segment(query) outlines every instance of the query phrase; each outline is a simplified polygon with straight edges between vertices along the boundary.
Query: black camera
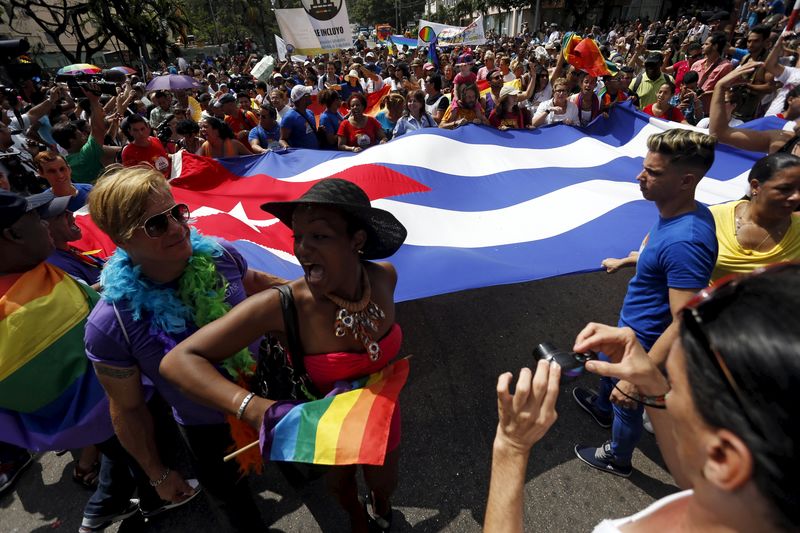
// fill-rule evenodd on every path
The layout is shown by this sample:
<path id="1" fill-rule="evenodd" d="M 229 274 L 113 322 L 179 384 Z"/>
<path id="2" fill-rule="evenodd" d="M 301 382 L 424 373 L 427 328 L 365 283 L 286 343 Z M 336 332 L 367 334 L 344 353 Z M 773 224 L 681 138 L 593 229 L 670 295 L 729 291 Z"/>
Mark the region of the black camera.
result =
<path id="1" fill-rule="evenodd" d="M 580 376 L 583 372 L 586 361 L 598 359 L 597 354 L 593 352 L 580 353 L 568 351 L 560 350 L 549 342 L 544 342 L 535 347 L 533 351 L 534 358 L 537 362 L 542 359 L 559 364 L 562 370 L 562 378 L 572 379 Z"/>
<path id="2" fill-rule="evenodd" d="M 85 97 L 85 92 L 90 91 L 99 96 L 104 94 L 113 96 L 117 94 L 117 85 L 125 81 L 125 74 L 114 70 L 105 70 L 96 74 L 87 74 L 83 73 L 72 75 L 57 75 L 55 81 L 61 83 L 65 83 L 69 89 L 70 95 L 74 98 L 81 98 Z M 96 89 L 90 87 L 92 84 Z"/>

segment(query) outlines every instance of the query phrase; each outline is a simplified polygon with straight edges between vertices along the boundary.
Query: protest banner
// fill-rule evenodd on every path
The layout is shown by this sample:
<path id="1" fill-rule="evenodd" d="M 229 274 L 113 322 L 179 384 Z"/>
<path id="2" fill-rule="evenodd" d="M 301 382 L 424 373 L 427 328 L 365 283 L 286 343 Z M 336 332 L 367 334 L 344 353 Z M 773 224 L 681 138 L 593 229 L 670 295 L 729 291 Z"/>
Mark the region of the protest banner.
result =
<path id="1" fill-rule="evenodd" d="M 349 48 L 352 44 L 352 38 L 345 0 L 302 0 L 302 8 L 282 9 L 276 9 L 275 13 L 282 37 L 286 43 L 288 54 L 313 55 L 344 48 Z"/>
<path id="2" fill-rule="evenodd" d="M 418 28 L 417 41 L 418 46 L 426 46 L 435 39 L 437 46 L 448 46 L 467 45 L 472 46 L 485 44 L 486 40 L 483 25 L 483 17 L 480 16 L 467 26 L 463 27 L 446 25 L 420 19 Z"/>

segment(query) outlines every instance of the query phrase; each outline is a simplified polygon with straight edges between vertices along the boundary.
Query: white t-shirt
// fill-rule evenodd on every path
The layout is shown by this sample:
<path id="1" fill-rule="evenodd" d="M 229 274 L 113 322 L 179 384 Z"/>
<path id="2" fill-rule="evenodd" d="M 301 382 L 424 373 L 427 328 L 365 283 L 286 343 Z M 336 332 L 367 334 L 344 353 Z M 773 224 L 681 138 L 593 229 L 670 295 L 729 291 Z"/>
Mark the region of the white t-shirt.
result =
<path id="1" fill-rule="evenodd" d="M 508 73 L 504 75 L 504 81 L 505 83 L 513 81 L 517 78 L 516 77 L 512 71 L 509 71 Z"/>
<path id="2" fill-rule="evenodd" d="M 631 516 L 618 519 L 608 519 L 601 522 L 594 528 L 592 533 L 620 533 L 620 528 L 624 526 L 645 518 L 657 512 L 665 507 L 683 499 L 691 497 L 694 491 L 690 489 L 667 496 L 655 502 L 643 510 Z"/>
<path id="3" fill-rule="evenodd" d="M 696 126 L 699 128 L 709 129 L 710 117 L 705 117 L 698 122 Z M 744 123 L 742 120 L 732 117 L 729 122 L 729 127 L 736 127 Z"/>
<path id="4" fill-rule="evenodd" d="M 565 122 L 575 125 L 579 124 L 579 112 L 577 107 L 574 103 L 567 100 L 565 113 L 561 114 L 557 114 L 549 110 L 554 106 L 553 99 L 551 99 L 541 103 L 537 109 L 536 115 L 542 114 L 546 114 L 545 124 L 551 124 Z"/>
<path id="5" fill-rule="evenodd" d="M 783 86 L 777 91 L 764 116 L 772 116 L 783 112 L 787 93 L 800 84 L 800 68 L 792 67 L 784 67 L 783 73 L 775 78 L 775 81 L 783 83 Z"/>

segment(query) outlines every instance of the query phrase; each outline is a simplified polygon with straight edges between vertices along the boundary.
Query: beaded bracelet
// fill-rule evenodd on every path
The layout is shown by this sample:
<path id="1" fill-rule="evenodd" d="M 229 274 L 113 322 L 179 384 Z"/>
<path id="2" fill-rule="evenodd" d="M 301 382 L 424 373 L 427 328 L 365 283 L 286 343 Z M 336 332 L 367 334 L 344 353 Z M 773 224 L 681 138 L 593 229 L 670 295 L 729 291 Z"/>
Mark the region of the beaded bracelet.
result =
<path id="1" fill-rule="evenodd" d="M 166 469 L 159 479 L 155 481 L 151 480 L 149 480 L 149 482 L 150 486 L 155 488 L 156 487 L 160 486 L 167 478 L 171 471 L 171 470 L 168 466 Z"/>
<path id="2" fill-rule="evenodd" d="M 247 406 L 255 395 L 255 393 L 251 392 L 245 396 L 241 403 L 236 416 L 237 420 L 241 420 L 241 419 Z"/>
<path id="3" fill-rule="evenodd" d="M 669 390 L 663 394 L 655 396 L 647 396 L 636 393 L 633 395 L 628 394 L 623 391 L 615 384 L 615 389 L 629 399 L 646 406 L 658 409 L 666 409 L 666 397 L 669 392 Z"/>

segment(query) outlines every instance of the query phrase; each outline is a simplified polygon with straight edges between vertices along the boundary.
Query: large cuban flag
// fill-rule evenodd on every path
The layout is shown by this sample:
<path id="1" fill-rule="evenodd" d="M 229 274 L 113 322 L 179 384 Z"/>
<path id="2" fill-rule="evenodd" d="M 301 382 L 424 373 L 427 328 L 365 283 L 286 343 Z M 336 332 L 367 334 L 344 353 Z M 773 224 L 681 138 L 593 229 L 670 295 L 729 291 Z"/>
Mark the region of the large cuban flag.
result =
<path id="1" fill-rule="evenodd" d="M 296 150 L 216 161 L 184 153 L 176 156 L 172 184 L 175 198 L 190 205 L 198 230 L 233 241 L 253 267 L 292 279 L 303 274 L 292 253 L 291 231 L 258 207 L 266 201 L 297 198 L 319 179 L 338 176 L 357 183 L 367 192 L 374 206 L 390 211 L 408 228 L 408 239 L 392 260 L 399 273 L 398 302 L 477 287 L 518 282 L 599 269 L 603 258 L 626 255 L 637 248 L 658 216 L 653 203 L 643 200 L 635 178 L 641 170 L 648 136 L 678 125 L 647 116 L 622 105 L 608 119 L 600 118 L 584 129 L 561 125 L 532 130 L 505 131 L 479 126 L 466 126 L 453 131 L 425 128 L 360 153 Z M 747 174 L 758 155 L 719 145 L 714 166 L 700 184 L 696 197 L 703 203 L 713 204 L 740 198 L 745 191 Z M 81 216 L 87 248 L 113 247 L 85 218 Z"/>

